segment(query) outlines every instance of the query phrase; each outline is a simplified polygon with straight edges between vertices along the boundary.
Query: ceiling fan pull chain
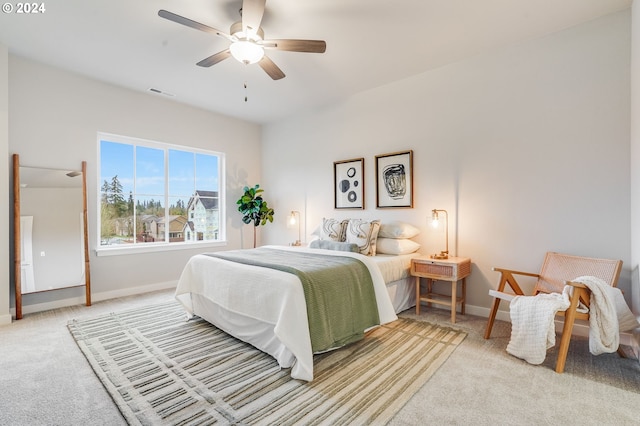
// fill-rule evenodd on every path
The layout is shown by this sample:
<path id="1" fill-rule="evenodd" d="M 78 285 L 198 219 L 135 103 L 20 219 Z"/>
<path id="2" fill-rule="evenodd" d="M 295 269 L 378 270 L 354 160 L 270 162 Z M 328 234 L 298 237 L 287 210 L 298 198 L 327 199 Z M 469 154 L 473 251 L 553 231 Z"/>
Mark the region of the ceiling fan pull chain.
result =
<path id="1" fill-rule="evenodd" d="M 245 80 L 244 85 L 245 95 L 244 100 L 246 103 L 248 99 L 247 92 L 247 83 Z"/>

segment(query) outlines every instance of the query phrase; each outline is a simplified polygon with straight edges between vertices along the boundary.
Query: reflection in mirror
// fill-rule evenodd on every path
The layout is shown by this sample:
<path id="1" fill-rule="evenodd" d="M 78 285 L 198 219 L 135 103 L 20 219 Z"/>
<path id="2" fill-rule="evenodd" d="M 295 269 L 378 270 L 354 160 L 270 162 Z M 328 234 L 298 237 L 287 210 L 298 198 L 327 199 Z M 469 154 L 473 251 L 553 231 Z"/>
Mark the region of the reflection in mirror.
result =
<path id="1" fill-rule="evenodd" d="M 82 201 L 82 173 L 75 171 L 20 167 L 21 202 L 21 244 L 22 294 L 36 292 L 85 284 L 84 267 Z"/>
<path id="2" fill-rule="evenodd" d="M 22 317 L 22 304 L 21 295 L 78 286 L 86 286 L 87 305 L 90 305 L 90 290 L 88 276 L 88 245 L 86 239 L 86 178 L 84 172 L 87 163 L 82 163 L 82 170 L 61 170 L 20 166 L 15 158 L 13 166 L 18 168 L 18 173 L 14 173 L 15 244 L 16 268 L 16 319 Z"/>

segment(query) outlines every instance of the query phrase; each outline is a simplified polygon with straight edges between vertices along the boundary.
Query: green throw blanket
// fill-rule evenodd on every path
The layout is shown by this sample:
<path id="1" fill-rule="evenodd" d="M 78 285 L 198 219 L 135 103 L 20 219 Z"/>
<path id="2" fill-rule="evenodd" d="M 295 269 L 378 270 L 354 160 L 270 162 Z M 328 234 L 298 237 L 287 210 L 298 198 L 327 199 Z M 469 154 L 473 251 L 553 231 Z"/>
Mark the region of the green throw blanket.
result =
<path id="1" fill-rule="evenodd" d="M 318 352 L 345 345 L 363 338 L 364 330 L 380 323 L 372 279 L 367 267 L 363 262 L 350 257 L 319 254 L 300 251 L 283 250 L 264 248 L 260 248 L 211 253 L 205 253 L 210 256 L 245 264 L 270 268 L 294 274 L 300 279 L 305 295 L 311 343 L 313 352 Z"/>

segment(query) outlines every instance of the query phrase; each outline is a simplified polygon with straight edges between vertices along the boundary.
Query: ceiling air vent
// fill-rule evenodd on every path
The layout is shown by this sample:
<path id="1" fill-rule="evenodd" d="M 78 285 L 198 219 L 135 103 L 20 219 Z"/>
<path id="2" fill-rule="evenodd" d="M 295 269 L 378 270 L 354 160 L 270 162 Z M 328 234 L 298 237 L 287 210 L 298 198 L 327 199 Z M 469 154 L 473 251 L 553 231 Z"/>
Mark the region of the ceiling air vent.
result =
<path id="1" fill-rule="evenodd" d="M 167 92 L 162 92 L 164 91 L 160 90 L 152 87 L 148 89 L 148 91 L 153 93 L 170 97 L 174 97 L 175 95 L 172 94 Z"/>

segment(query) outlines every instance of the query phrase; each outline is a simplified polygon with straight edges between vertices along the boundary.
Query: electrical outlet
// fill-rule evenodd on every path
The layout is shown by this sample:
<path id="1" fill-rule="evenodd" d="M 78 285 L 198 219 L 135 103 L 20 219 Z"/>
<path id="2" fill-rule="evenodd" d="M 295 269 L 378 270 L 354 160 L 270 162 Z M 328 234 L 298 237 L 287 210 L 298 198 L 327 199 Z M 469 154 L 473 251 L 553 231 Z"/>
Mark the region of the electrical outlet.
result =
<path id="1" fill-rule="evenodd" d="M 45 251 L 41 251 L 40 254 L 41 257 L 45 257 Z"/>

